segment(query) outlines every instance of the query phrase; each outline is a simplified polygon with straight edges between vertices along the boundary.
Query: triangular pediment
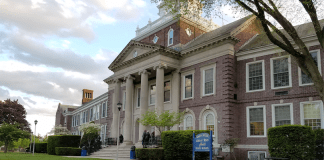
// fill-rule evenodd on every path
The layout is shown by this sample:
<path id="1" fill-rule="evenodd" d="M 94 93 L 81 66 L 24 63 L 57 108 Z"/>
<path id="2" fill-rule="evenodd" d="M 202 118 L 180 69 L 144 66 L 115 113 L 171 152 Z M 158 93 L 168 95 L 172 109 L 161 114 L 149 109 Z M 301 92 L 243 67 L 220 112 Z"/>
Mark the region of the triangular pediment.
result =
<path id="1" fill-rule="evenodd" d="M 143 57 L 144 54 L 152 51 L 161 47 L 160 45 L 145 43 L 132 40 L 126 45 L 126 46 L 115 59 L 110 65 L 108 68 L 111 70 L 117 65 L 125 62 L 128 61 L 135 59 L 139 57 Z M 135 57 L 135 52 L 137 53 Z"/>

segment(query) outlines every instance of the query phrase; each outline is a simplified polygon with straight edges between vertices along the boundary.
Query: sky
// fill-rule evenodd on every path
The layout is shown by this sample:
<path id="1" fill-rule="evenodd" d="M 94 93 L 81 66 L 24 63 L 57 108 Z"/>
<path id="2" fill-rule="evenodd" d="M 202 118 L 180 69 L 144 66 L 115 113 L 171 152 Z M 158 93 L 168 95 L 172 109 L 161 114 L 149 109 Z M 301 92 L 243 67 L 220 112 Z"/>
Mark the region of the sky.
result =
<path id="1" fill-rule="evenodd" d="M 81 105 L 82 95 L 82 89 L 90 89 L 94 91 L 94 98 L 95 98 L 108 91 L 108 85 L 102 81 L 113 73 L 108 69 L 109 65 L 135 35 L 137 24 L 140 28 L 146 26 L 150 18 L 153 21 L 159 18 L 156 4 L 152 4 L 150 0 L 36 0 L 0 0 L 0 100 L 10 99 L 16 100 L 25 107 L 27 114 L 27 119 L 33 132 L 35 129 L 34 120 L 38 120 L 37 129 L 37 134 L 44 136 L 52 129 L 55 123 L 55 115 L 59 103 L 71 105 Z M 224 11 L 228 16 L 224 16 L 224 21 L 217 19 L 213 19 L 215 23 L 219 25 L 226 24 L 235 20 L 225 6 Z"/>

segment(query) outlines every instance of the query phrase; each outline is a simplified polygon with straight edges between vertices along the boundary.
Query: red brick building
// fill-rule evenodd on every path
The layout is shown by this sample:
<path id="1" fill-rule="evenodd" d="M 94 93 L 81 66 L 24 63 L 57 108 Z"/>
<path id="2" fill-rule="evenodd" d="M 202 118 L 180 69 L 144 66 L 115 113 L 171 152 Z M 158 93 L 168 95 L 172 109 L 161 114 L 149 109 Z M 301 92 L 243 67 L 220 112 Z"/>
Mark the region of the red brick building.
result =
<path id="1" fill-rule="evenodd" d="M 267 142 L 267 129 L 276 126 L 287 124 L 298 124 L 307 125 L 313 128 L 324 128 L 323 104 L 314 88 L 311 80 L 300 71 L 293 58 L 271 43 L 267 37 L 261 33 L 261 27 L 259 21 L 252 15 L 220 27 L 201 17 L 197 19 L 189 16 L 174 19 L 160 7 L 160 18 L 153 22 L 149 21 L 148 25 L 142 28 L 137 28 L 135 38 L 131 40 L 111 64 L 108 68 L 115 73 L 104 80 L 109 85 L 108 92 L 68 113 L 77 120 L 68 123 L 79 125 L 78 120 L 87 122 L 95 119 L 96 123 L 103 124 L 105 137 L 117 137 L 117 131 L 125 136 L 123 145 L 136 145 L 141 148 L 141 136 L 144 130 L 155 131 L 156 135 L 160 134 L 153 127 L 140 125 L 137 120 L 148 110 L 155 110 L 159 113 L 167 110 L 175 112 L 186 112 L 184 122 L 173 127 L 172 130 L 204 129 L 213 130 L 214 136 L 213 147 L 219 149 L 227 138 L 240 138 L 238 144 L 235 148 L 236 157 L 240 159 L 253 158 L 260 159 L 269 156 Z M 324 70 L 322 66 L 324 50 L 320 47 L 311 23 L 297 25 L 297 31 L 308 47 L 321 72 Z M 116 106 L 119 101 L 123 104 L 118 125 L 118 110 Z M 224 148 L 218 153 L 229 159 L 228 149 Z M 62 118 L 57 117 L 57 123 L 62 123 Z M 76 133 L 76 126 L 70 129 Z"/>

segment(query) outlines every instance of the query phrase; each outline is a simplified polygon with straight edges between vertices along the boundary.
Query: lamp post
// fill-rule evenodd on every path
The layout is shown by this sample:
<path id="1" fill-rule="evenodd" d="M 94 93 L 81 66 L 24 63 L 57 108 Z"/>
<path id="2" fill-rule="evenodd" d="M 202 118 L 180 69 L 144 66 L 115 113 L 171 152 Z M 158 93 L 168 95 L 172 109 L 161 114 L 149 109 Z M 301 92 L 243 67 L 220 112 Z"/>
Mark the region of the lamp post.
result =
<path id="1" fill-rule="evenodd" d="M 33 132 L 31 132 L 30 147 L 29 149 L 30 151 L 31 154 L 32 147 L 31 144 L 32 146 L 32 138 Z"/>
<path id="2" fill-rule="evenodd" d="M 34 121 L 35 125 L 35 134 L 34 141 L 33 152 L 33 156 L 34 154 L 35 149 L 35 145 L 36 131 L 36 126 L 38 121 L 36 120 Z"/>
<path id="3" fill-rule="evenodd" d="M 117 102 L 118 111 L 119 109 L 117 121 L 118 127 L 117 131 L 118 129 L 117 134 L 118 132 L 117 137 L 117 155 L 116 160 L 118 160 L 118 156 L 119 146 L 119 122 L 120 110 L 122 105 L 123 104 L 119 102 L 118 104 Z"/>

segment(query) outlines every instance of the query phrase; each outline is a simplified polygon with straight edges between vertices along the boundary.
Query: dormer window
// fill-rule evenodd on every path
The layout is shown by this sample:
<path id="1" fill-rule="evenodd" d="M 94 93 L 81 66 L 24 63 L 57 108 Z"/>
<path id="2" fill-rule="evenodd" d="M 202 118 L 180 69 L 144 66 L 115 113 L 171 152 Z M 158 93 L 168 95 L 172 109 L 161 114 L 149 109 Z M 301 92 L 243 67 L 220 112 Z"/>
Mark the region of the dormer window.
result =
<path id="1" fill-rule="evenodd" d="M 172 45 L 173 43 L 173 29 L 171 28 L 168 33 L 168 46 Z"/>
<path id="2" fill-rule="evenodd" d="M 155 36 L 152 41 L 153 41 L 154 44 L 156 44 L 159 38 L 159 36 L 158 38 L 155 34 Z"/>
<path id="3" fill-rule="evenodd" d="M 136 56 L 137 58 L 137 52 L 136 50 L 133 54 L 134 59 Z"/>

